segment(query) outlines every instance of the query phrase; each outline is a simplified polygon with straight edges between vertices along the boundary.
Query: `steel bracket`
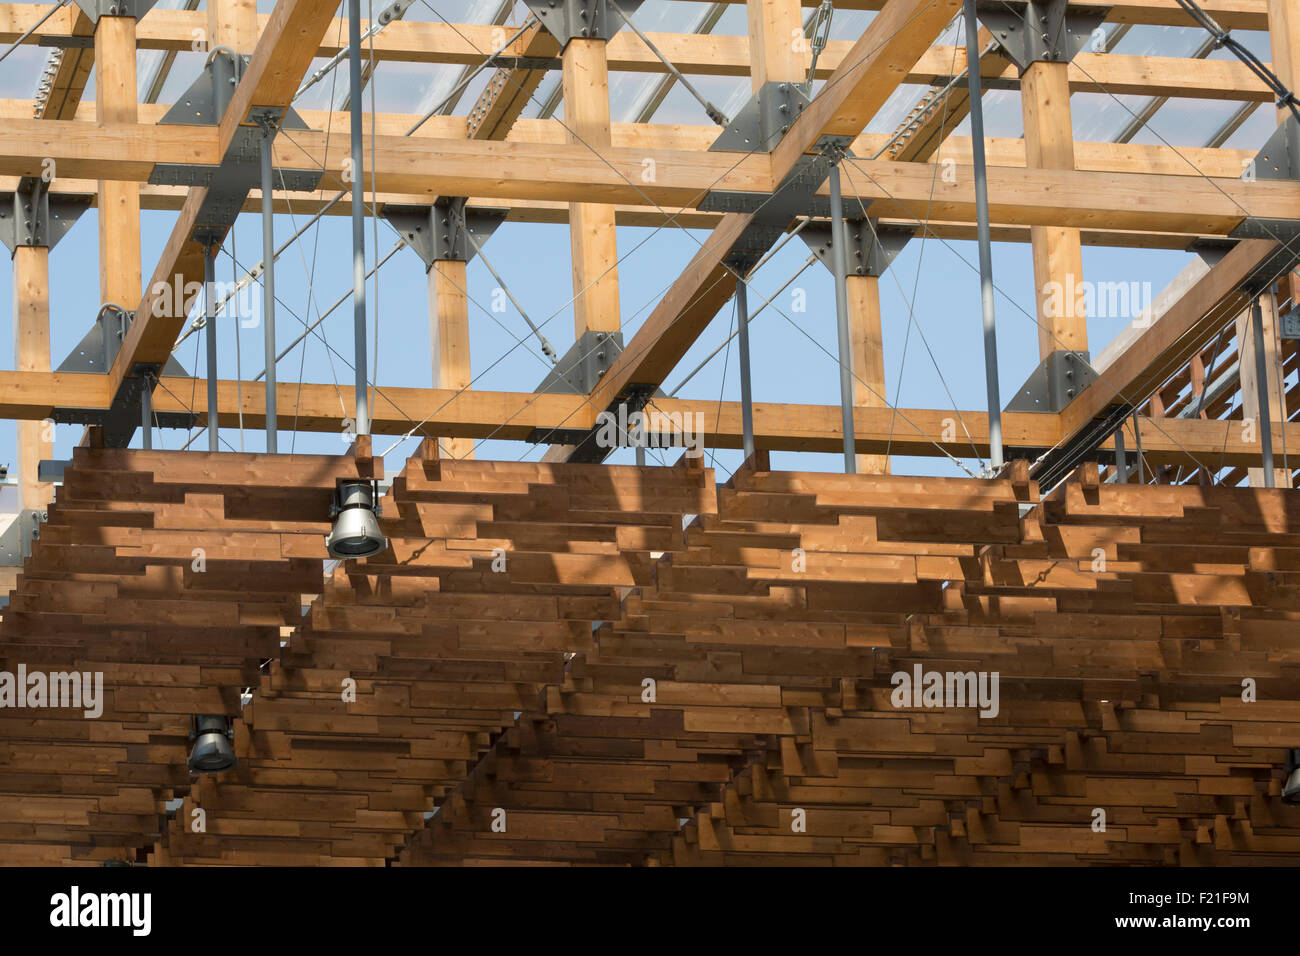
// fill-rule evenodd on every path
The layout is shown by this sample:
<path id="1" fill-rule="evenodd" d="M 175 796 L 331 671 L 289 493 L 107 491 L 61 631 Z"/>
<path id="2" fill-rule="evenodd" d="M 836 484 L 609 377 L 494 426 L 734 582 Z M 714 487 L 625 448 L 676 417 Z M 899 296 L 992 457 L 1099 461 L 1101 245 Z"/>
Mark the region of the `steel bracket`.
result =
<path id="1" fill-rule="evenodd" d="M 1072 6 L 1065 0 L 978 0 L 977 17 L 993 35 L 1007 57 L 1023 72 L 1034 62 L 1068 62 L 1083 49 L 1108 16 L 1109 8 Z"/>
<path id="2" fill-rule="evenodd" d="M 56 423 L 104 426 L 105 444 L 109 447 L 126 447 L 140 423 L 141 397 L 146 387 L 151 391 L 156 385 L 160 374 L 188 378 L 188 373 L 174 357 L 169 358 L 164 368 L 152 363 L 135 363 L 113 399 L 109 409 L 55 408 L 52 417 Z M 106 374 L 112 366 L 135 314 L 111 305 L 103 307 L 91 329 L 58 368 L 59 372 Z M 191 412 L 155 413 L 160 427 L 192 427 L 198 416 Z"/>
<path id="3" fill-rule="evenodd" d="M 132 366 L 108 409 L 55 408 L 52 418 L 58 424 L 96 425 L 103 427 L 105 447 L 123 448 L 127 446 L 141 423 L 141 401 L 145 390 L 153 391 L 159 376 L 159 365 L 141 362 Z M 199 421 L 199 416 L 191 412 L 155 412 L 157 426 L 164 428 L 191 428 Z"/>
<path id="4" fill-rule="evenodd" d="M 1232 239 L 1262 239 L 1273 240 L 1279 244 L 1270 256 L 1259 264 L 1248 278 L 1242 282 L 1242 287 L 1252 295 L 1259 295 L 1274 285 L 1281 276 L 1291 271 L 1300 261 L 1300 220 L 1247 218 L 1230 233 Z"/>
<path id="5" fill-rule="evenodd" d="M 608 39 L 622 27 L 622 20 L 608 9 L 614 4 L 629 18 L 641 5 L 642 0 L 524 0 L 527 6 L 543 25 L 556 39 L 562 49 L 571 39 L 578 38 Z"/>
<path id="6" fill-rule="evenodd" d="M 1088 350 L 1072 351 L 1057 349 L 1043 359 L 1005 408 L 1007 412 L 1059 413 L 1098 376 L 1091 364 Z"/>
<path id="7" fill-rule="evenodd" d="M 623 349 L 622 332 L 588 331 L 582 334 L 533 391 L 539 393 L 589 394 Z"/>
<path id="8" fill-rule="evenodd" d="M 487 207 L 467 207 L 465 197 L 439 197 L 432 206 L 384 205 L 383 215 L 424 262 L 427 270 L 436 261 L 472 261 L 477 251 L 468 234 L 473 234 L 479 244 L 485 243 L 508 215 L 509 208 Z"/>
<path id="9" fill-rule="evenodd" d="M 1242 179 L 1257 179 L 1276 181 L 1294 181 L 1300 178 L 1300 126 L 1294 116 L 1289 116 L 1271 135 L 1257 155 L 1242 172 Z"/>
<path id="10" fill-rule="evenodd" d="M 105 305 L 101 310 L 90 330 L 55 371 L 63 372 L 105 374 L 111 369 L 134 317 L 134 313 L 111 305 Z M 167 375 L 184 377 L 189 375 L 173 355 L 168 360 L 162 372 Z"/>
<path id="11" fill-rule="evenodd" d="M 771 81 L 764 84 L 751 98 L 710 147 L 710 151 L 758 152 L 768 153 L 773 150 L 798 116 L 810 102 L 801 85 L 794 82 Z"/>
<path id="12" fill-rule="evenodd" d="M 823 136 L 814 147 L 814 152 L 804 154 L 773 193 L 717 191 L 708 193 L 697 207 L 702 211 L 734 212 L 752 215 L 754 220 L 742 233 L 724 258 L 728 266 L 744 276 L 785 232 L 793 219 L 804 216 L 826 215 L 828 207 L 815 193 L 825 181 L 831 166 L 846 150 L 852 138 L 845 136 Z"/>
<path id="13" fill-rule="evenodd" d="M 90 196 L 49 196 L 48 182 L 36 177 L 24 177 L 19 181 L 17 191 L 0 194 L 0 239 L 12 253 L 20 246 L 53 248 L 72 227 L 80 216 L 90 205 Z"/>
<path id="14" fill-rule="evenodd" d="M 848 270 L 851 275 L 881 277 L 917 230 L 911 227 L 882 225 L 870 218 L 846 218 L 845 223 L 848 240 Z M 830 224 L 808 224 L 799 235 L 827 268 L 832 268 L 832 230 Z"/>
<path id="15" fill-rule="evenodd" d="M 76 0 L 76 4 L 92 22 L 97 22 L 101 17 L 110 16 L 130 17 L 141 20 L 154 6 L 157 0 Z"/>
<path id="16" fill-rule="evenodd" d="M 293 109 L 284 107 L 252 106 L 237 130 L 220 165 L 158 164 L 151 170 L 150 184 L 205 187 L 208 191 L 197 215 L 193 239 L 207 244 L 224 236 L 242 207 L 250 191 L 261 186 L 260 159 L 261 138 L 266 132 L 281 129 L 308 129 L 307 125 Z M 171 125 L 218 126 L 229 106 L 249 59 L 220 49 L 213 52 L 200 75 L 159 122 Z M 274 172 L 276 187 L 291 191 L 311 191 L 318 187 L 322 175 L 320 171 L 276 168 Z"/>

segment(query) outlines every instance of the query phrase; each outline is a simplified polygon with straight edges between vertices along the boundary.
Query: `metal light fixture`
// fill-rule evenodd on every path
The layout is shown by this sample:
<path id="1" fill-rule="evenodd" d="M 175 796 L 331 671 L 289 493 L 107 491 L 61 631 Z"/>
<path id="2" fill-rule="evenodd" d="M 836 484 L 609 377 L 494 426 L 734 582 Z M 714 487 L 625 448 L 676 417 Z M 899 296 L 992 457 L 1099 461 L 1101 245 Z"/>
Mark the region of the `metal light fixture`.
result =
<path id="1" fill-rule="evenodd" d="M 331 507 L 331 516 L 334 520 L 332 531 L 324 540 L 330 557 L 345 559 L 370 557 L 386 549 L 387 541 L 380 530 L 377 517 L 381 510 L 377 503 L 378 495 L 377 483 L 370 480 L 348 480 L 340 483 L 336 491 L 336 498 Z"/>
<path id="2" fill-rule="evenodd" d="M 1289 750 L 1287 766 L 1288 776 L 1282 790 L 1282 801 L 1289 805 L 1300 805 L 1300 748 Z"/>
<path id="3" fill-rule="evenodd" d="M 233 747 L 233 729 L 230 719 L 223 715 L 201 715 L 194 717 L 191 738 L 194 742 L 187 761 L 188 769 L 194 773 L 218 773 L 232 768 L 238 764 Z"/>

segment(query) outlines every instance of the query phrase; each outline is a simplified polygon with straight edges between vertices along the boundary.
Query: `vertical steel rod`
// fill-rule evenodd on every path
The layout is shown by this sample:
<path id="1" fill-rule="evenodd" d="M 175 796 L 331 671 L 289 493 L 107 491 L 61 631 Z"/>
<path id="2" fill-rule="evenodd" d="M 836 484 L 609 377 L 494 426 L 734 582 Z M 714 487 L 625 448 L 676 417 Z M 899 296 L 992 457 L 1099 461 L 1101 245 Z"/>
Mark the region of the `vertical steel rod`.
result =
<path id="1" fill-rule="evenodd" d="M 747 286 L 743 276 L 737 276 L 736 290 L 739 342 L 739 360 L 742 415 L 743 454 L 746 461 L 753 458 L 755 450 L 754 444 L 751 375 L 750 354 L 748 329 Z"/>
<path id="2" fill-rule="evenodd" d="M 274 130 L 269 124 L 263 129 L 261 144 L 261 205 L 263 240 L 263 315 L 266 381 L 265 391 L 266 449 L 269 454 L 278 452 L 277 425 L 275 318 L 275 290 L 274 286 L 275 254 L 273 224 L 273 182 L 272 149 Z"/>
<path id="3" fill-rule="evenodd" d="M 1130 470 L 1127 460 L 1123 423 L 1114 433 L 1117 474 L 1116 482 L 1128 484 L 1130 474 Z"/>
<path id="4" fill-rule="evenodd" d="M 350 174 L 352 178 L 352 220 L 355 387 L 355 434 L 369 435 L 369 415 L 368 411 L 365 282 L 364 196 L 362 126 L 361 101 L 362 103 L 360 0 L 348 0 L 351 143 Z"/>
<path id="5" fill-rule="evenodd" d="M 1136 411 L 1133 412 L 1132 419 L 1135 435 L 1136 459 L 1138 478 L 1139 484 L 1146 484 L 1146 477 L 1145 466 L 1140 429 L 1139 418 Z"/>
<path id="6" fill-rule="evenodd" d="M 216 247 L 208 244 L 205 248 L 204 270 L 205 276 L 205 315 L 207 375 L 207 423 L 209 452 L 219 452 L 219 438 L 217 385 L 218 381 L 217 362 L 215 279 L 215 259 Z"/>
<path id="7" fill-rule="evenodd" d="M 850 474 L 856 473 L 856 463 L 853 406 L 853 361 L 849 326 L 847 292 L 847 239 L 842 204 L 839 167 L 837 162 L 831 165 L 829 174 L 832 245 L 832 270 L 834 275 L 838 337 L 842 423 L 845 473 Z"/>
<path id="8" fill-rule="evenodd" d="M 977 222 L 989 427 L 990 461 L 993 470 L 1003 466 L 1003 449 L 991 253 L 983 115 L 982 110 L 982 81 L 975 0 L 964 0 L 970 112 Z"/>
<path id="9" fill-rule="evenodd" d="M 152 450 L 152 378 L 147 372 L 141 376 L 143 382 L 141 394 L 141 409 L 142 449 L 147 450 Z"/>
<path id="10" fill-rule="evenodd" d="M 1252 320 L 1258 399 L 1258 427 L 1261 440 L 1265 488 L 1275 488 L 1275 479 L 1270 418 L 1271 418 L 1264 330 L 1260 297 L 1255 297 L 1252 306 Z"/>

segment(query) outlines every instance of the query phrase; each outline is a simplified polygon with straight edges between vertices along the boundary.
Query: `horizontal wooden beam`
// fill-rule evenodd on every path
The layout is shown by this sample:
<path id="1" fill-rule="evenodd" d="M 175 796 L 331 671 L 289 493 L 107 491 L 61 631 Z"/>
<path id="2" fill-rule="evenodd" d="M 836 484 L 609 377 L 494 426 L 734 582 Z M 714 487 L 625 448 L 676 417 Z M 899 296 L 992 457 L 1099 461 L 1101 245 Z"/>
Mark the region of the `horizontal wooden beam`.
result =
<path id="1" fill-rule="evenodd" d="M 374 176 L 379 191 L 413 196 L 466 195 L 495 199 L 604 202 L 636 206 L 695 206 L 712 190 L 764 193 L 771 187 L 774 157 L 681 149 L 650 149 L 613 146 L 596 152 L 581 144 L 480 141 L 377 136 Z M 1300 219 L 1300 184 L 1285 182 L 1088 170 L 1038 170 L 993 166 L 988 171 L 992 221 L 1008 225 L 1057 225 L 1226 236 L 1247 215 Z M 218 140 L 211 129 L 38 120 L 0 119 L 0 175 L 40 175 L 45 159 L 53 158 L 60 176 L 143 181 L 156 161 L 213 165 Z M 861 159 L 845 163 L 845 199 L 862 198 L 874 216 L 974 221 L 973 169 L 957 162 L 946 177 L 935 177 L 932 165 Z M 276 141 L 276 164 L 302 170 L 325 167 L 324 190 L 343 187 L 341 160 L 348 155 L 346 134 L 308 130 L 283 133 Z M 1138 147 L 1097 145 L 1097 165 L 1107 156 L 1129 155 L 1131 169 L 1146 155 Z M 1166 153 L 1157 157 L 1169 168 L 1178 167 L 1178 160 Z M 644 176 L 649 160 L 654 175 Z"/>
<path id="2" fill-rule="evenodd" d="M 1158 144 L 1076 142 L 1076 168 L 1084 170 L 1206 176 L 1224 178 L 1237 177 L 1258 151 L 1220 148 L 1174 147 Z M 611 144 L 620 148 L 707 151 L 719 134 L 715 126 L 670 124 L 612 123 Z M 549 119 L 517 119 L 504 140 L 508 142 L 564 144 L 570 137 L 562 121 Z M 1025 142 L 1018 138 L 990 138 L 986 140 L 987 162 L 992 166 L 1019 167 L 1025 164 Z M 414 136 L 419 139 L 466 139 L 466 117 L 440 116 L 429 119 Z M 374 115 L 375 134 L 383 136 L 403 136 L 419 117 L 413 114 L 382 113 Z M 932 163 L 948 158 L 962 164 L 971 163 L 970 137 L 947 137 Z M 350 118 L 344 112 L 298 111 L 313 130 L 346 128 Z M 856 156 L 875 156 L 890 139 L 887 134 L 873 133 L 860 135 L 851 146 Z M 31 112 L 28 100 L 0 100 L 0 119 L 27 119 Z M 168 104 L 140 104 L 139 111 L 142 124 L 155 123 L 172 107 Z M 80 105 L 75 120 L 86 123 L 95 122 L 95 102 Z M 207 144 L 194 144 L 197 149 L 206 149 Z"/>
<path id="3" fill-rule="evenodd" d="M 596 409 L 581 395 L 396 387 L 377 388 L 373 400 L 374 432 L 384 434 L 524 441 L 537 431 L 557 428 L 588 429 L 596 423 Z M 855 434 L 859 453 L 928 457 L 950 454 L 961 458 L 988 454 L 987 416 L 983 412 L 902 408 L 855 408 Z M 1150 464 L 1195 465 L 1198 459 L 1233 466 L 1259 464 L 1259 443 L 1248 441 L 1239 421 L 1141 418 L 1143 451 Z M 0 418 L 32 421 L 52 418 L 55 408 L 107 409 L 112 396 L 107 375 L 48 372 L 0 372 Z M 839 406 L 758 403 L 753 406 L 757 447 L 773 450 L 835 452 L 842 450 Z M 353 403 L 353 389 L 330 384 L 279 382 L 277 388 L 280 429 L 343 434 Z M 739 403 L 704 400 L 655 399 L 652 409 L 668 415 L 698 415 L 704 441 L 709 447 L 741 448 L 741 412 Z M 222 428 L 265 428 L 265 383 L 224 381 L 218 387 L 219 421 Z M 1062 431 L 1059 415 L 1010 413 L 1003 415 L 1004 439 L 1010 448 L 1044 449 L 1058 443 Z M 206 388 L 200 379 L 164 377 L 154 395 L 155 412 L 206 414 Z M 1274 443 L 1300 448 L 1300 423 L 1273 424 Z"/>
<path id="4" fill-rule="evenodd" d="M 1267 102 L 1271 98 L 1267 88 L 1248 68 L 1234 60 L 1213 60 L 1083 52 L 1070 63 L 1071 91 Z M 392 22 L 373 38 L 375 58 L 381 61 L 476 66 L 499 44 L 499 27 L 480 24 L 456 24 L 404 20 Z M 686 34 L 651 32 L 646 36 L 686 75 L 749 76 L 751 67 L 748 38 L 742 35 Z M 140 50 L 191 51 L 196 29 L 206 28 L 206 12 L 153 9 L 140 21 L 137 36 Z M 632 31 L 620 30 L 607 44 L 610 71 L 667 74 L 663 62 Z M 965 47 L 933 46 L 907 75 L 906 83 L 941 83 L 965 70 Z M 38 5 L 4 4 L 0 6 L 0 43 L 12 43 L 39 15 Z M 825 79 L 838 67 L 853 45 L 851 41 L 830 41 L 818 59 L 817 76 Z M 43 37 L 65 36 L 70 33 L 68 9 L 48 20 L 28 42 L 36 43 Z M 336 21 L 327 30 L 316 55 L 329 58 L 341 51 L 337 38 L 347 36 L 341 21 Z M 1016 82 L 1015 68 L 1008 68 L 997 80 Z M 534 55 L 558 56 L 558 48 L 539 53 Z M 259 28 L 264 29 L 270 16 L 259 16 Z M 522 49 L 509 48 L 506 55 L 522 55 Z"/>

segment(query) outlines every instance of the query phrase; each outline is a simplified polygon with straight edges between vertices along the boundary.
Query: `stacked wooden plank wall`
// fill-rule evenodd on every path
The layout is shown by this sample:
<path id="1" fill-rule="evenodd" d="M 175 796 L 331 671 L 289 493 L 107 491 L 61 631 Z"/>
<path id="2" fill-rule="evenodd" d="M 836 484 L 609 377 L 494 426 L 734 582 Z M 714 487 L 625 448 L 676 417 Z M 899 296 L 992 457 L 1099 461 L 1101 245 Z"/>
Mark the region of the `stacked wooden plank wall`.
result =
<path id="1" fill-rule="evenodd" d="M 719 489 L 710 470 L 439 460 L 430 441 L 393 482 L 381 520 L 390 550 L 323 575 L 328 492 L 337 478 L 358 473 L 356 460 L 81 450 L 0 626 L 0 667 L 103 669 L 108 701 L 102 716 L 0 709 L 0 853 L 6 862 L 147 859 L 154 864 L 867 864 L 1294 863 L 1300 856 L 1300 810 L 1280 802 L 1286 749 L 1300 744 L 1300 502 L 1285 490 L 1104 485 L 1089 468 L 1045 501 L 1021 468 L 999 481 L 770 472 L 761 459 Z M 893 704 L 894 674 L 922 672 L 998 672 L 998 711 Z M 184 767 L 189 713 L 237 715 L 236 770 L 192 778 Z M 190 571 L 193 547 L 206 548 L 207 572 Z"/>

